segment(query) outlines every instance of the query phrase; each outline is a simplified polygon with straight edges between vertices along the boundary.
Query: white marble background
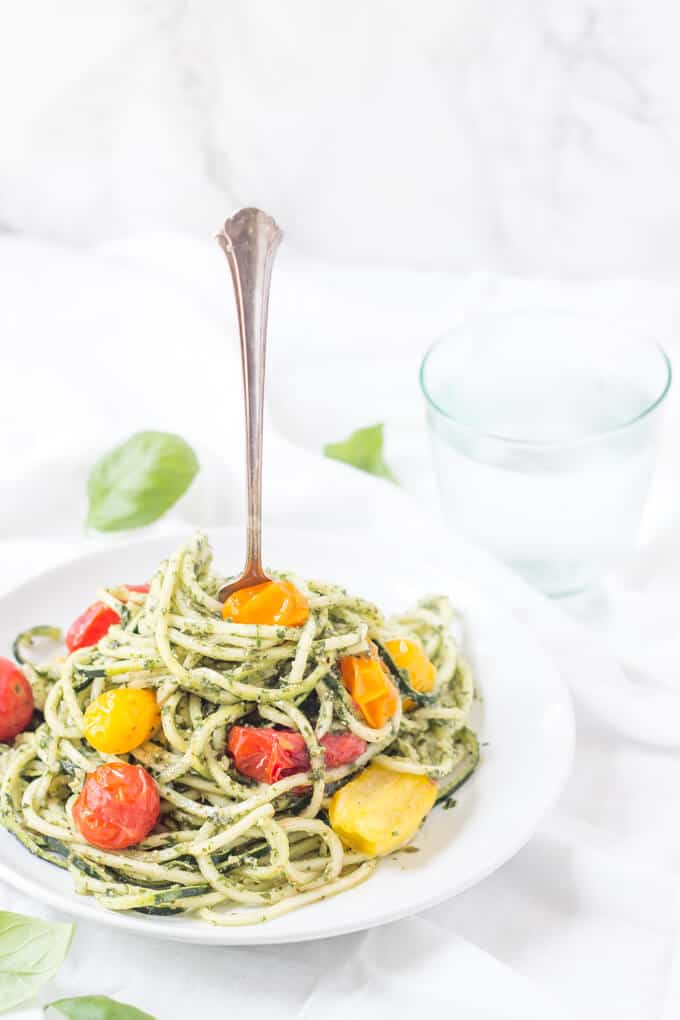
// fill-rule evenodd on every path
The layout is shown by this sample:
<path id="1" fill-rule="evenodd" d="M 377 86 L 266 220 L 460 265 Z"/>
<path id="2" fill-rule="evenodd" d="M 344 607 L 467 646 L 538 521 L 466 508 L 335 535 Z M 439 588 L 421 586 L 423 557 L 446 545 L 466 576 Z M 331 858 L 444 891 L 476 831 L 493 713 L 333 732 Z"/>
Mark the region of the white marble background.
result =
<path id="1" fill-rule="evenodd" d="M 680 266 L 680 100 L 678 61 L 680 7 L 672 0 L 385 0 L 321 3 L 316 0 L 99 0 L 26 0 L 3 6 L 0 40 L 0 226 L 77 244 L 169 227 L 206 235 L 228 208 L 251 203 L 267 207 L 285 224 L 292 245 L 314 257 L 422 267 L 578 276 L 621 274 L 673 277 Z"/>

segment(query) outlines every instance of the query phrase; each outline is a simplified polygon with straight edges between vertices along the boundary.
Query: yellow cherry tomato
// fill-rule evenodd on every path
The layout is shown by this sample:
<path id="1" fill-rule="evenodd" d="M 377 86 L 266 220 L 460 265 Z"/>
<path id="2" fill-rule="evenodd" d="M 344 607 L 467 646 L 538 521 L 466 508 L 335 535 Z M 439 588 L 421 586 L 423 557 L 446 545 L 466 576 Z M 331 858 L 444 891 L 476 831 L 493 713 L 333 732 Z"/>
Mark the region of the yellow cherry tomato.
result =
<path id="1" fill-rule="evenodd" d="M 84 728 L 86 739 L 98 751 L 108 754 L 123 754 L 135 749 L 147 741 L 161 719 L 155 693 L 147 689 L 122 688 L 105 691 L 89 705 L 84 715 Z"/>
<path id="2" fill-rule="evenodd" d="M 288 627 L 297 627 L 305 623 L 309 615 L 309 606 L 306 598 L 292 583 L 284 581 L 267 581 L 260 584 L 240 589 L 234 592 L 225 600 L 222 611 L 222 617 L 233 622 L 260 625 L 278 625 Z"/>
<path id="3" fill-rule="evenodd" d="M 436 669 L 418 643 L 410 639 L 403 638 L 385 641 L 385 647 L 395 665 L 408 673 L 408 679 L 412 688 L 421 693 L 428 693 L 433 690 L 436 676 Z M 404 710 L 410 710 L 415 707 L 415 702 L 408 698 L 404 702 Z"/>
<path id="4" fill-rule="evenodd" d="M 388 854 L 411 839 L 434 804 L 437 794 L 437 786 L 429 776 L 394 772 L 377 764 L 371 764 L 365 770 L 335 793 L 331 799 L 328 811 L 332 828 L 347 847 L 370 856 L 381 856 Z"/>

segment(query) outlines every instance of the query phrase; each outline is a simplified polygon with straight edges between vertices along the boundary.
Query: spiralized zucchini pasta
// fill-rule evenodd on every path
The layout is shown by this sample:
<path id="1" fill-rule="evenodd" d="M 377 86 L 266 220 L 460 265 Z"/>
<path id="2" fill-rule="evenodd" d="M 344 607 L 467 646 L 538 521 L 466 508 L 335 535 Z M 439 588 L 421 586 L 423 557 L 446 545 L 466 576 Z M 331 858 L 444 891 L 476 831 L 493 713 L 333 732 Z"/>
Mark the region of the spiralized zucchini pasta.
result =
<path id="1" fill-rule="evenodd" d="M 190 912 L 215 925 L 247 925 L 265 921 L 351 888 L 368 879 L 383 858 L 408 846 L 429 811 L 468 778 L 479 761 L 478 741 L 467 723 L 475 692 L 471 670 L 450 632 L 455 612 L 446 596 L 427 597 L 402 614 L 386 619 L 375 605 L 335 585 L 272 572 L 270 583 L 235 593 L 224 604 L 216 597 L 225 580 L 214 572 L 207 538 L 199 533 L 162 564 L 148 584 L 125 584 L 98 592 L 96 602 L 74 622 L 53 658 L 39 664 L 33 647 L 40 640 L 62 641 L 57 628 L 37 626 L 18 636 L 14 650 L 17 665 L 0 659 L 0 822 L 34 854 L 70 872 L 78 892 L 91 895 L 107 909 L 167 915 Z"/>

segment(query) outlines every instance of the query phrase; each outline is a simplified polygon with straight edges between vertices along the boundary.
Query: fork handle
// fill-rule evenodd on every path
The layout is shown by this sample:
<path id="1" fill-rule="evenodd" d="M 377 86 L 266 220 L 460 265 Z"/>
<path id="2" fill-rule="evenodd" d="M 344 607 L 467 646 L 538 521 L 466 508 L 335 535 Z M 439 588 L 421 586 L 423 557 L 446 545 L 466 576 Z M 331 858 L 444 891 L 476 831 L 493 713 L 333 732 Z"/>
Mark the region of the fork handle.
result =
<path id="1" fill-rule="evenodd" d="M 277 249 L 283 235 L 273 218 L 259 209 L 245 207 L 227 220 L 217 239 L 227 258 L 231 272 L 236 301 L 242 360 L 245 412 L 247 491 L 247 552 L 244 576 L 264 579 L 261 548 L 262 464 L 263 412 L 268 310 L 272 266 Z"/>

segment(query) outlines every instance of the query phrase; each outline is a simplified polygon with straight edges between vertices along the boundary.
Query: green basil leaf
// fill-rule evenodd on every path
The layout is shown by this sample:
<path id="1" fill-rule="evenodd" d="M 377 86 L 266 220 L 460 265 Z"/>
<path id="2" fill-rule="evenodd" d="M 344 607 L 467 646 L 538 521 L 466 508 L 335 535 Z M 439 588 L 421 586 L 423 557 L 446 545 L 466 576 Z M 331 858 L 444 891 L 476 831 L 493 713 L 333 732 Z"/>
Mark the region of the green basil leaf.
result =
<path id="1" fill-rule="evenodd" d="M 50 1003 L 49 1007 L 59 1012 L 71 1020 L 155 1020 L 151 1015 L 132 1006 L 118 1002 L 106 996 L 82 996 L 78 997 L 63 999 Z"/>
<path id="2" fill-rule="evenodd" d="M 396 482 L 396 478 L 383 458 L 384 427 L 381 423 L 354 431 L 346 440 L 326 445 L 323 452 L 327 457 L 342 461 L 368 473 Z"/>
<path id="3" fill-rule="evenodd" d="M 88 481 L 89 506 L 87 525 L 100 531 L 115 531 L 141 527 L 156 520 L 178 501 L 188 488 L 199 469 L 198 459 L 190 446 L 180 436 L 154 431 L 135 433 L 125 442 L 102 457 L 93 468 Z"/>
<path id="4" fill-rule="evenodd" d="M 68 952 L 74 929 L 70 924 L 49 922 L 15 913 L 0 911 L 0 1012 L 10 1009 L 27 1001 L 55 974 Z"/>

